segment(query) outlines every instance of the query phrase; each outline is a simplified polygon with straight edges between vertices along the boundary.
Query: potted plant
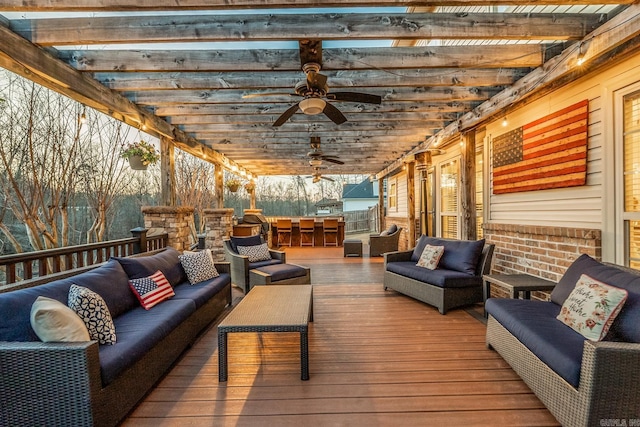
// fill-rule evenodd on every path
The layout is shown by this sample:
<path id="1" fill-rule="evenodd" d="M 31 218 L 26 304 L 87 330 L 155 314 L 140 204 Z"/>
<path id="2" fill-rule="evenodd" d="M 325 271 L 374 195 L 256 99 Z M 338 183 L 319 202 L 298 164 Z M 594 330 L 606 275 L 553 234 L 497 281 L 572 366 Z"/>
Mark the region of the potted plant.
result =
<path id="1" fill-rule="evenodd" d="M 248 192 L 252 192 L 255 188 L 255 183 L 252 181 L 250 181 L 244 184 L 244 186 L 245 190 Z"/>
<path id="2" fill-rule="evenodd" d="M 235 179 L 228 179 L 225 184 L 228 189 L 232 192 L 236 192 L 239 188 L 241 186 L 241 182 L 239 180 Z"/>
<path id="3" fill-rule="evenodd" d="M 130 143 L 123 147 L 120 153 L 120 157 L 128 160 L 131 168 L 135 170 L 147 170 L 148 165 L 157 163 L 160 159 L 160 154 L 151 143 L 142 140 Z"/>

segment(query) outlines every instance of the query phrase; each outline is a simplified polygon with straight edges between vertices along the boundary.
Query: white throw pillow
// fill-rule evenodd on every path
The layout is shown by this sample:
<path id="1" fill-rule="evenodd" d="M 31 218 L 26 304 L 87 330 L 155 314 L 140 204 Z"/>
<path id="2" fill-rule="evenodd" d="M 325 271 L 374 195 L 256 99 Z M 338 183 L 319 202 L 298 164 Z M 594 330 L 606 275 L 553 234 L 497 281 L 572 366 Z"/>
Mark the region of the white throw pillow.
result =
<path id="1" fill-rule="evenodd" d="M 444 252 L 444 246 L 433 246 L 427 244 L 424 249 L 416 265 L 422 267 L 433 270 L 436 269 L 439 262 Z"/>
<path id="2" fill-rule="evenodd" d="M 600 341 L 605 337 L 611 325 L 620 311 L 628 295 L 626 290 L 614 287 L 598 281 L 584 274 L 579 279 L 574 289 L 569 295 L 563 304 L 557 319 L 581 334 L 586 338 L 593 341 Z"/>
<path id="3" fill-rule="evenodd" d="M 239 254 L 247 256 L 250 263 L 255 262 L 262 261 L 271 260 L 271 257 L 267 242 L 262 244 L 253 246 L 237 246 Z"/>
<path id="4" fill-rule="evenodd" d="M 210 249 L 205 249 L 201 251 L 185 253 L 179 256 L 181 264 L 187 275 L 188 279 L 191 285 L 220 276 L 214 264 L 212 255 Z"/>
<path id="5" fill-rule="evenodd" d="M 98 294 L 84 287 L 72 284 L 69 290 L 68 299 L 68 305 L 83 321 L 89 333 L 90 338 L 97 341 L 101 344 L 116 344 L 116 330 L 111 315 L 103 298 Z"/>
<path id="6" fill-rule="evenodd" d="M 90 341 L 89 333 L 82 319 L 71 309 L 59 301 L 43 296 L 39 296 L 33 304 L 31 309 L 30 318 L 31 325 L 34 331 L 40 340 L 44 342 L 77 342 Z"/>

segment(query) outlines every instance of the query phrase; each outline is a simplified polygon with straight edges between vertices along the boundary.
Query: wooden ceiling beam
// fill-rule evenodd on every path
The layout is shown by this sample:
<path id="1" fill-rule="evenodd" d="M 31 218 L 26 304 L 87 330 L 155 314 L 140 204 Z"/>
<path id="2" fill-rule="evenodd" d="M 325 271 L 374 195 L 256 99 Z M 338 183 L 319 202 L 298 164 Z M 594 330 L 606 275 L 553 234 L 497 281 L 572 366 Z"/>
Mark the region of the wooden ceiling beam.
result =
<path id="1" fill-rule="evenodd" d="M 160 106 L 154 109 L 155 114 L 162 117 L 168 116 L 225 115 L 223 116 L 238 115 L 280 114 L 287 108 L 281 103 L 249 103 L 237 105 L 233 104 L 197 104 L 169 106 Z M 463 101 L 436 102 L 400 101 L 396 102 L 386 101 L 381 104 L 369 104 L 341 103 L 339 107 L 344 114 L 357 112 L 366 113 L 399 112 L 427 112 L 444 113 L 469 111 L 481 101 Z"/>
<path id="2" fill-rule="evenodd" d="M 263 123 L 273 123 L 279 117 L 280 113 L 274 112 L 270 114 L 252 115 L 227 115 L 223 114 L 215 115 L 175 115 L 170 117 L 170 123 L 174 125 L 194 125 L 224 123 L 242 124 Z M 408 121 L 439 122 L 456 120 L 457 115 L 453 113 L 423 112 L 399 112 L 395 113 L 361 113 L 349 114 L 348 120 L 358 122 L 402 121 Z M 300 112 L 289 118 L 288 123 L 308 123 L 309 117 Z M 316 121 L 329 123 L 329 119 L 322 115 L 318 115 Z"/>
<path id="3" fill-rule="evenodd" d="M 398 88 L 388 87 L 367 87 L 359 87 L 357 92 L 369 93 L 381 96 L 384 102 L 391 101 L 469 101 L 480 100 L 484 101 L 500 91 L 504 87 L 470 87 L 460 86 L 438 87 L 402 87 Z M 147 105 L 156 107 L 186 104 L 197 104 L 201 103 L 210 104 L 241 104 L 246 103 L 255 104 L 260 98 L 243 98 L 241 96 L 256 93 L 251 91 L 229 90 L 212 90 L 208 91 L 186 90 L 172 90 L 170 94 L 165 91 L 123 92 L 124 96 L 139 105 Z M 302 99 L 297 96 L 289 96 L 285 94 L 281 96 L 265 96 L 263 100 L 267 103 L 277 102 L 287 103 L 291 106 Z M 340 102 L 346 104 L 349 102 Z"/>
<path id="4" fill-rule="evenodd" d="M 283 124 L 281 128 L 274 128 L 271 123 L 255 123 L 248 126 L 241 124 L 213 124 L 185 125 L 181 126 L 183 131 L 189 133 L 226 132 L 241 132 L 245 131 L 254 132 L 284 129 L 291 132 L 302 132 L 327 131 L 342 132 L 348 130 L 401 130 L 427 128 L 422 122 L 407 122 L 403 121 L 389 122 L 360 122 L 348 121 L 341 124 L 337 125 L 330 121 L 319 121 L 314 118 L 308 118 L 307 122 L 287 123 Z"/>
<path id="5" fill-rule="evenodd" d="M 11 21 L 11 29 L 36 44 L 43 46 L 88 45 L 185 42 L 224 41 L 251 41 L 290 40 L 293 33 L 297 39 L 341 40 L 346 39 L 447 39 L 512 40 L 530 39 L 539 40 L 574 40 L 582 38 L 601 24 L 602 15 L 588 14 L 577 14 L 465 13 L 411 13 L 389 14 L 355 13 L 325 13 L 327 14 L 223 15 L 211 14 L 61 18 Z"/>
<path id="6" fill-rule="evenodd" d="M 286 49 L 276 50 L 125 50 L 58 50 L 58 56 L 79 70 L 100 73 L 95 76 L 98 80 L 107 82 L 114 76 L 122 76 L 122 72 L 141 72 L 164 73 L 157 77 L 178 81 L 176 87 L 184 87 L 191 79 L 232 81 L 236 79 L 250 81 L 256 78 L 256 72 L 278 71 L 265 76 L 282 80 L 282 85 L 288 87 L 287 78 L 298 82 L 303 75 L 298 50 Z M 534 44 L 513 44 L 509 45 L 478 45 L 471 49 L 467 46 L 433 46 L 323 49 L 322 72 L 332 79 L 349 79 L 353 70 L 371 70 L 380 73 L 384 70 L 438 68 L 529 68 L 542 65 L 546 46 Z M 125 78 L 138 80 L 153 80 L 154 74 L 131 74 Z M 203 74 L 206 72 L 224 72 L 224 74 Z M 331 71 L 350 70 L 337 73 Z M 198 72 L 193 74 L 188 71 Z"/>
<path id="7" fill-rule="evenodd" d="M 450 6 L 493 6 L 506 4 L 503 0 L 363 0 L 272 0 L 260 2 L 253 0 L 121 0 L 112 1 L 82 0 L 3 0 L 2 9 L 6 11 L 21 12 L 85 11 L 98 12 L 125 11 L 131 12 L 140 11 L 158 11 L 211 10 L 277 8 L 295 8 L 356 7 L 402 7 L 425 6 L 435 7 Z M 537 5 L 570 5 L 631 4 L 635 0 L 536 0 Z M 531 0 L 509 0 L 509 5 L 531 5 Z"/>

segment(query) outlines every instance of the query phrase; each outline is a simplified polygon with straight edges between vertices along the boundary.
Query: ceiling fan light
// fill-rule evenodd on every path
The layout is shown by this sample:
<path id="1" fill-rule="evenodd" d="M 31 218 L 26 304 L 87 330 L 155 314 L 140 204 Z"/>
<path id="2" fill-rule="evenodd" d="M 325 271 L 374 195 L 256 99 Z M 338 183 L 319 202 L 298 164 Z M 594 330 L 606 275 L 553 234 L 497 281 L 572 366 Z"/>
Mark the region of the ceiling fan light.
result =
<path id="1" fill-rule="evenodd" d="M 309 162 L 310 166 L 317 167 L 322 165 L 322 160 L 320 159 L 310 159 Z"/>
<path id="2" fill-rule="evenodd" d="M 319 98 L 306 98 L 299 103 L 299 106 L 303 113 L 309 115 L 315 115 L 320 113 L 324 110 L 326 103 L 323 99 Z"/>

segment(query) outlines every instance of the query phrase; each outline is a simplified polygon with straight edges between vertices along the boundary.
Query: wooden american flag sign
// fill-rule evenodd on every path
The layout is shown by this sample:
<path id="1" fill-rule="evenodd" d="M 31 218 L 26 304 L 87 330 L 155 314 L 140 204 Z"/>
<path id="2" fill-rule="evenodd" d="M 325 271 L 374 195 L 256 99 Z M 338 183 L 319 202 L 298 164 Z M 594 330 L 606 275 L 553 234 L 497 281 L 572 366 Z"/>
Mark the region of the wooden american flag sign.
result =
<path id="1" fill-rule="evenodd" d="M 499 194 L 586 185 L 588 128 L 588 99 L 580 102 L 541 118 L 522 127 L 496 137 L 493 141 L 493 194 Z"/>

